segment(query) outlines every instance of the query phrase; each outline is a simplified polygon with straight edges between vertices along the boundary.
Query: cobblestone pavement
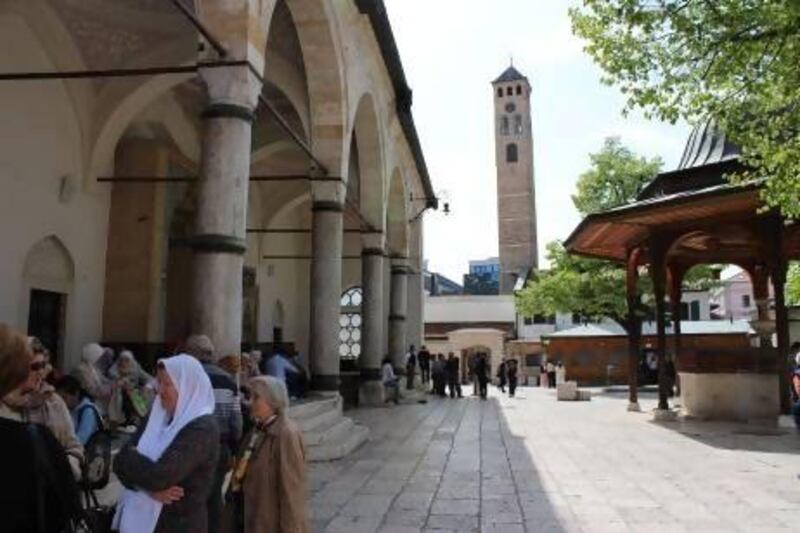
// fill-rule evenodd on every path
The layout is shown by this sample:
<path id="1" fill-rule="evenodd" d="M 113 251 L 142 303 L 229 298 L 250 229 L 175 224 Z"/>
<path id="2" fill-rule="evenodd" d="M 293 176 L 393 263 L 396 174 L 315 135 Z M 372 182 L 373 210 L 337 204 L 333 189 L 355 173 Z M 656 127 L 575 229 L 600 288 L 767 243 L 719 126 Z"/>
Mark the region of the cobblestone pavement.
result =
<path id="1" fill-rule="evenodd" d="M 312 466 L 309 507 L 315 531 L 345 532 L 496 531 L 504 533 L 550 531 L 788 531 L 800 518 L 800 436 L 788 426 L 779 431 L 722 423 L 677 422 L 658 424 L 651 421 L 655 400 L 648 396 L 641 401 L 644 413 L 626 413 L 627 400 L 623 394 L 598 395 L 589 403 L 556 402 L 553 391 L 523 388 L 514 399 L 501 396 L 494 389 L 488 402 L 468 396 L 461 400 L 432 399 L 427 404 L 352 411 L 348 414 L 372 429 L 370 442 L 344 461 Z"/>

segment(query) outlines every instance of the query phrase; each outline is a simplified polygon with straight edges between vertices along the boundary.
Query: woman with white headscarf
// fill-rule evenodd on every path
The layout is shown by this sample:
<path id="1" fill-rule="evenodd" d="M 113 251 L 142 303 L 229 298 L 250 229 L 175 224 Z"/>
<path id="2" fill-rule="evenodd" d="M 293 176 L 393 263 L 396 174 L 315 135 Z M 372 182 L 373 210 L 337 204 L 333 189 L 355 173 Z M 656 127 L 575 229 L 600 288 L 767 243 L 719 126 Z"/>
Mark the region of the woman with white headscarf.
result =
<path id="1" fill-rule="evenodd" d="M 81 359 L 79 363 L 73 372 L 74 376 L 78 379 L 82 389 L 88 393 L 97 403 L 101 410 L 105 411 L 112 395 L 112 384 L 102 373 L 98 364 L 106 351 L 99 344 L 91 343 L 83 347 Z"/>
<path id="2" fill-rule="evenodd" d="M 147 422 L 120 451 L 114 462 L 114 470 L 125 488 L 120 498 L 113 526 L 122 533 L 182 532 L 201 533 L 208 531 L 206 503 L 217 464 L 219 451 L 219 430 L 213 415 L 215 403 L 211 383 L 199 362 L 193 357 L 184 354 L 162 360 L 157 364 L 158 397 L 154 403 Z"/>

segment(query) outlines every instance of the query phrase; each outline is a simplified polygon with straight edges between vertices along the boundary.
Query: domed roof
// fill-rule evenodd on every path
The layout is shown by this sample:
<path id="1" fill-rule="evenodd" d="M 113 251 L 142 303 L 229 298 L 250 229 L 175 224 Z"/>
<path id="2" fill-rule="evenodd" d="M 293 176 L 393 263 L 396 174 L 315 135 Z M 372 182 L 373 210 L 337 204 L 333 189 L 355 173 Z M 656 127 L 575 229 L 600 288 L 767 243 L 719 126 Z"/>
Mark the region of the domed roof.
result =
<path id="1" fill-rule="evenodd" d="M 696 126 L 690 135 L 678 166 L 678 171 L 736 159 L 741 155 L 740 148 L 736 145 L 728 141 L 725 134 L 711 119 Z"/>

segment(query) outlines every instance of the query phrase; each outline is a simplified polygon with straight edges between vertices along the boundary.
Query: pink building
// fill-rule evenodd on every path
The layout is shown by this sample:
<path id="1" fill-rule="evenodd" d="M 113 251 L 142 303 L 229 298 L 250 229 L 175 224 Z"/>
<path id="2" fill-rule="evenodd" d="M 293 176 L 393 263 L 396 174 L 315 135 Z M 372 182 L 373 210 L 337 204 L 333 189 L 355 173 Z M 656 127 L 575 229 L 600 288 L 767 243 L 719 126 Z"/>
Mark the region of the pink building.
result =
<path id="1" fill-rule="evenodd" d="M 743 320 L 751 321 L 757 319 L 757 308 L 753 293 L 752 283 L 747 272 L 742 271 L 722 281 L 723 286 L 712 292 L 712 315 L 720 319 Z M 770 283 L 769 288 L 770 310 L 774 304 L 774 290 Z"/>

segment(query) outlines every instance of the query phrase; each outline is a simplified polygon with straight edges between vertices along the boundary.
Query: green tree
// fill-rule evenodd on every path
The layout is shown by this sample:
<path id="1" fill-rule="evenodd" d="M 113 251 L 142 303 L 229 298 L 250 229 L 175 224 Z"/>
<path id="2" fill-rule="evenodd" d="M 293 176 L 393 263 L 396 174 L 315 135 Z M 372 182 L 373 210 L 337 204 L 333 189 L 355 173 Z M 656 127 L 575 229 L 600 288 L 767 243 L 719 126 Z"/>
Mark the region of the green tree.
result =
<path id="1" fill-rule="evenodd" d="M 800 0 L 583 0 L 583 7 L 570 9 L 574 33 L 587 41 L 586 51 L 603 70 L 605 83 L 619 86 L 628 99 L 625 111 L 639 107 L 648 115 L 672 122 L 682 118 L 692 123 L 711 118 L 723 129 L 732 141 L 742 147 L 744 160 L 753 170 L 730 178 L 739 181 L 765 177 L 764 198 L 768 205 L 780 208 L 788 218 L 800 218 L 800 68 Z"/>
<path id="2" fill-rule="evenodd" d="M 576 314 L 584 321 L 597 321 L 607 318 L 614 320 L 625 328 L 629 328 L 626 289 L 625 272 L 621 265 L 606 261 L 580 257 L 568 254 L 560 242 L 556 241 L 547 244 L 547 257 L 551 269 L 539 273 L 516 297 L 517 311 L 524 316 L 544 315 L 549 316 L 558 313 Z M 620 140 L 614 137 L 606 139 L 600 152 L 590 155 L 591 168 L 580 176 L 573 202 L 581 215 L 608 210 L 634 201 L 644 186 L 652 180 L 662 167 L 662 161 L 657 158 L 651 160 L 638 156 L 621 144 Z M 689 271 L 683 284 L 697 290 L 710 288 L 717 283 L 716 266 L 698 266 Z M 640 276 L 639 288 L 641 315 L 653 314 L 648 302 L 653 302 L 651 282 L 647 276 Z"/>
<path id="3" fill-rule="evenodd" d="M 644 188 L 661 170 L 663 163 L 660 158 L 648 159 L 636 155 L 628 148 L 623 145 L 618 137 L 610 137 L 605 139 L 603 147 L 598 153 L 590 154 L 591 168 L 580 176 L 577 183 L 577 192 L 571 197 L 576 208 L 582 216 L 624 205 L 633 201 Z"/>
<path id="4" fill-rule="evenodd" d="M 800 262 L 791 263 L 788 273 L 786 287 L 786 301 L 788 305 L 796 306 L 800 306 Z"/>

